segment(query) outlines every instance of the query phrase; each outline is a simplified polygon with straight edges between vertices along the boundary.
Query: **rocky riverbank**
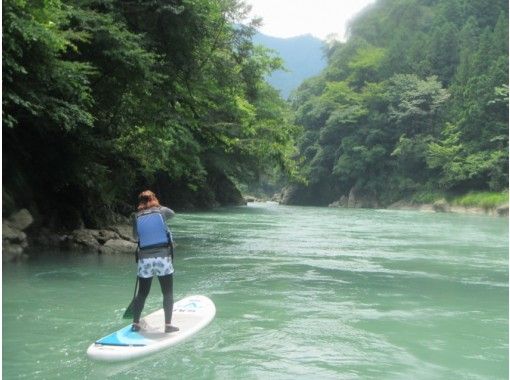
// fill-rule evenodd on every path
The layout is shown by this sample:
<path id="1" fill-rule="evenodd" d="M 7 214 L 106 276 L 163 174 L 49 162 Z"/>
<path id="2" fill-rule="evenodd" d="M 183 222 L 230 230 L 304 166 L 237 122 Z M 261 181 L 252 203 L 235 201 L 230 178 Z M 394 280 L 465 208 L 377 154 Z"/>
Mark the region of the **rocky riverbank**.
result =
<path id="1" fill-rule="evenodd" d="M 32 252 L 36 250 L 106 254 L 118 253 L 123 254 L 134 254 L 137 246 L 136 242 L 132 237 L 132 228 L 129 218 L 115 213 L 109 215 L 108 220 L 111 225 L 96 229 L 86 228 L 83 216 L 78 210 L 73 210 L 71 222 L 56 224 L 65 226 L 72 225 L 75 229 L 63 230 L 41 226 L 43 218 L 36 220 L 26 208 L 14 212 L 2 221 L 3 232 L 2 237 L 2 262 L 15 262 L 27 259 Z M 198 199 L 186 198 L 183 194 L 190 193 L 183 191 L 170 191 L 168 180 L 158 182 L 158 187 L 162 195 L 163 204 L 176 204 L 187 210 L 200 209 L 208 209 L 228 205 L 246 205 L 247 201 L 243 199 L 240 192 L 225 175 L 219 173 L 214 176 L 210 175 L 208 179 L 208 191 L 204 192 L 209 196 Z M 14 202 L 10 203 L 9 211 L 15 210 Z M 182 198 L 172 199 L 168 194 L 177 197 L 182 196 Z M 47 215 L 46 220 L 52 220 Z"/>
<path id="2" fill-rule="evenodd" d="M 387 203 L 381 202 L 377 194 L 359 190 L 356 186 L 351 189 L 348 194 L 343 195 L 336 200 L 328 204 L 325 204 L 319 200 L 328 199 L 328 195 L 321 196 L 320 189 L 317 189 L 317 195 L 313 198 L 310 197 L 310 192 L 304 186 L 292 185 L 285 188 L 279 193 L 272 198 L 282 204 L 293 205 L 310 205 L 346 208 L 363 208 L 376 209 L 380 208 L 387 209 L 416 210 L 428 212 L 449 213 L 477 214 L 508 217 L 509 213 L 509 206 L 507 201 L 495 207 L 470 207 L 462 206 L 449 202 L 445 199 L 440 199 L 432 203 L 418 203 L 407 200 L 402 200 L 388 205 Z M 330 200 L 332 195 L 329 195 Z"/>
<path id="3" fill-rule="evenodd" d="M 386 208 L 390 209 L 411 210 L 416 210 L 429 212 L 448 213 L 477 214 L 483 215 L 498 216 L 504 217 L 509 215 L 509 204 L 504 204 L 497 207 L 490 208 L 476 207 L 468 207 L 451 204 L 445 200 L 441 199 L 433 203 L 427 204 L 418 204 L 407 201 L 400 201 L 390 205 Z"/>
<path id="4" fill-rule="evenodd" d="M 22 209 L 2 220 L 2 262 L 13 262 L 28 259 L 27 251 L 31 248 L 72 252 L 77 252 L 103 254 L 134 254 L 137 245 L 132 236 L 132 226 L 126 222 L 102 229 L 95 229 L 81 228 L 70 231 L 56 232 L 46 228 L 31 228 L 35 220 L 28 210 Z M 431 204 L 419 204 L 403 200 L 394 203 L 386 207 L 387 209 L 400 210 L 415 210 L 429 212 L 448 213 L 481 214 L 508 217 L 510 208 L 507 203 L 494 208 L 466 207 L 453 205 L 442 199 Z M 339 200 L 330 204 L 329 207 L 357 208 L 380 208 L 379 204 L 372 198 L 358 198 L 355 193 L 351 192 L 348 197 L 343 197 Z M 277 194 L 272 200 L 283 204 L 281 195 Z M 256 202 L 261 200 L 247 196 L 244 202 Z"/>
<path id="5" fill-rule="evenodd" d="M 401 210 L 414 210 L 427 212 L 448 213 L 477 214 L 495 216 L 509 216 L 509 208 L 508 204 L 498 206 L 493 208 L 471 207 L 460 206 L 451 204 L 442 199 L 432 203 L 424 204 L 420 204 L 404 200 L 396 202 L 386 207 L 386 209 Z M 365 206 L 361 203 L 351 202 L 344 200 L 331 203 L 329 207 L 363 208 L 376 208 L 378 207 Z"/>
<path id="6" fill-rule="evenodd" d="M 132 236 L 132 226 L 127 224 L 120 224 L 103 229 L 94 229 L 80 228 L 72 231 L 60 232 L 52 231 L 46 228 L 31 228 L 34 218 L 27 209 L 21 209 L 2 221 L 2 262 L 9 262 L 21 261 L 28 258 L 27 252 L 32 248 L 76 252 L 104 254 L 118 253 L 123 254 L 134 254 L 137 245 Z"/>
<path id="7" fill-rule="evenodd" d="M 46 229 L 41 229 L 31 240 L 32 246 L 49 249 L 56 249 L 64 251 L 83 252 L 87 252 L 103 254 L 119 253 L 124 254 L 134 254 L 137 245 L 131 234 L 132 227 L 128 225 L 118 225 L 103 229 L 91 229 L 83 228 L 74 230 L 68 233 L 58 233 L 52 232 Z"/>

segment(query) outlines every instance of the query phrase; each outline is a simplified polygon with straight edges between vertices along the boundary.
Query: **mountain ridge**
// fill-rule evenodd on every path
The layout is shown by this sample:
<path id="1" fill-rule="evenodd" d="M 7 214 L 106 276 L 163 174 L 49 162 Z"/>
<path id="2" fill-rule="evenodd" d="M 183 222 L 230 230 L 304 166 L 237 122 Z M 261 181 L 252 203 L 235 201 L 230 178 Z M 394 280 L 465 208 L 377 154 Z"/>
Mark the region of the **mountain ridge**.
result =
<path id="1" fill-rule="evenodd" d="M 287 71 L 281 70 L 277 70 L 267 77 L 267 81 L 278 90 L 283 98 L 287 99 L 293 90 L 297 89 L 300 84 L 306 79 L 319 74 L 326 65 L 326 61 L 323 52 L 324 41 L 309 34 L 300 35 L 287 38 L 283 38 L 266 35 L 259 32 L 253 38 L 253 42 L 273 50 L 281 57 L 284 62 L 284 66 Z"/>

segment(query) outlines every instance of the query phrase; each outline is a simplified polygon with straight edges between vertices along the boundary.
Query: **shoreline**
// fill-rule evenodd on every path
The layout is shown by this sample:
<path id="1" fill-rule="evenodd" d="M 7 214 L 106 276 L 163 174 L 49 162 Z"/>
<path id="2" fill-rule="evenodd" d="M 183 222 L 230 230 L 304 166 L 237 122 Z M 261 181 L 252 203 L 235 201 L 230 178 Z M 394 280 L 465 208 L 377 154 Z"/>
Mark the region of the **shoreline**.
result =
<path id="1" fill-rule="evenodd" d="M 55 249 L 61 252 L 79 252 L 93 254 L 133 254 L 136 248 L 136 243 L 131 236 L 132 226 L 124 223 L 114 225 L 100 229 L 81 228 L 66 232 L 60 231 L 52 231 L 45 227 L 34 230 L 27 228 L 33 223 L 33 219 L 28 210 L 22 209 L 3 221 L 3 232 L 2 237 L 3 243 L 2 262 L 9 262 L 23 261 L 29 258 L 28 252 L 40 249 Z M 419 204 L 408 201 L 402 200 L 383 208 L 367 207 L 347 207 L 334 203 L 322 207 L 341 208 L 358 208 L 419 211 L 433 213 L 448 213 L 478 215 L 485 215 L 493 217 L 509 217 L 509 206 L 506 204 L 491 208 L 458 206 L 450 204 L 443 199 L 434 203 Z M 286 205 L 274 200 L 248 199 L 245 206 L 251 203 L 269 203 Z"/>
<path id="2" fill-rule="evenodd" d="M 407 210 L 437 213 L 450 213 L 476 215 L 486 215 L 496 217 L 509 217 L 509 205 L 505 204 L 494 207 L 488 208 L 472 206 L 466 206 L 454 205 L 442 200 L 431 203 L 422 203 L 420 204 L 409 201 L 401 200 L 389 205 L 385 207 L 351 207 L 335 202 L 328 205 L 314 207 L 341 208 L 359 208 L 368 209 Z M 250 196 L 244 198 L 246 199 L 247 205 L 251 203 L 277 203 L 281 205 L 291 206 L 274 199 L 263 199 Z M 295 205 L 298 206 L 311 206 L 309 205 Z"/>
<path id="3" fill-rule="evenodd" d="M 35 251 L 44 250 L 54 250 L 59 252 L 93 254 L 135 254 L 137 243 L 132 236 L 132 225 L 125 223 L 117 223 L 101 229 L 79 228 L 67 231 L 58 230 L 56 231 L 46 227 L 33 228 L 34 219 L 27 209 L 21 209 L 2 221 L 2 262 L 17 262 L 27 260 Z"/>
<path id="4" fill-rule="evenodd" d="M 509 217 L 509 205 L 505 204 L 494 207 L 487 208 L 474 206 L 463 206 L 451 204 L 443 200 L 442 200 L 431 203 L 418 204 L 406 201 L 399 201 L 390 205 L 385 209 L 400 210 L 411 210 L 427 212 L 442 213 L 468 214 L 473 215 L 486 215 L 496 217 Z"/>

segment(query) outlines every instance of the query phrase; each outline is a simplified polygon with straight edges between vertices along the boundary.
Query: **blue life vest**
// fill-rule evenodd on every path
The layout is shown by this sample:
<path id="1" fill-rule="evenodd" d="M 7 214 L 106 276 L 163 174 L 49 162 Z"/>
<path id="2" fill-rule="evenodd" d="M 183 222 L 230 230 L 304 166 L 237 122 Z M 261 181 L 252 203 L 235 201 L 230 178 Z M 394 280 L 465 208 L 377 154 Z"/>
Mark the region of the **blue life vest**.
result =
<path id="1" fill-rule="evenodd" d="M 136 224 L 138 236 L 138 240 L 139 248 L 142 249 L 160 247 L 168 246 L 172 241 L 171 234 L 166 225 L 162 214 L 158 212 L 150 212 L 152 213 L 142 214 L 136 217 Z"/>

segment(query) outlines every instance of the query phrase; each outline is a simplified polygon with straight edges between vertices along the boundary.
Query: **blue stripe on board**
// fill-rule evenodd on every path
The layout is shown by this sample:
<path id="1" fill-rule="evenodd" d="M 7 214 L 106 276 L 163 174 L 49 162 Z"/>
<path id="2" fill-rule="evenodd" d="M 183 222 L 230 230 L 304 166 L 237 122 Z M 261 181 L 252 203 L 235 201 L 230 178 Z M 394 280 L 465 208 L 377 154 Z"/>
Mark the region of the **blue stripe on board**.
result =
<path id="1" fill-rule="evenodd" d="M 151 341 L 143 336 L 136 332 L 131 331 L 131 326 L 126 326 L 126 327 L 116 332 L 102 338 L 95 342 L 98 344 L 117 346 L 144 346 Z"/>

